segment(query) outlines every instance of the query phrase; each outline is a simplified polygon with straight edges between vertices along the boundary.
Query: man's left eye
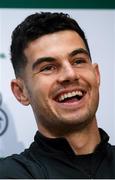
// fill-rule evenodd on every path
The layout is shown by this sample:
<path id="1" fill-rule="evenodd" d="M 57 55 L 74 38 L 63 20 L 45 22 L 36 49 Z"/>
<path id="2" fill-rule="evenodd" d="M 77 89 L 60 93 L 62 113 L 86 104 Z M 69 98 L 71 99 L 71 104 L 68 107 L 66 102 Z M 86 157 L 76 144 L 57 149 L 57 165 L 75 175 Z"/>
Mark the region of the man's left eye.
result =
<path id="1" fill-rule="evenodd" d="M 78 59 L 74 61 L 74 64 L 80 64 L 85 63 L 85 60 L 83 59 Z"/>

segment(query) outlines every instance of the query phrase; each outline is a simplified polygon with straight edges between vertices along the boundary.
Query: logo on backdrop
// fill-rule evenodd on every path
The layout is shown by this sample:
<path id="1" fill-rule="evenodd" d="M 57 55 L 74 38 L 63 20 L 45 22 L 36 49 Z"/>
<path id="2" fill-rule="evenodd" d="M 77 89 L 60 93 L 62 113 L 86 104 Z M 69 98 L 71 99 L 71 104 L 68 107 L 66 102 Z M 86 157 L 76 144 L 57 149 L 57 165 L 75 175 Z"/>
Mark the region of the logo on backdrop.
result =
<path id="1" fill-rule="evenodd" d="M 8 125 L 8 117 L 6 112 L 1 108 L 2 102 L 2 96 L 0 93 L 0 136 L 1 136 L 6 132 Z"/>
<path id="2" fill-rule="evenodd" d="M 0 52 L 0 59 L 5 59 L 6 57 L 6 55 L 5 54 Z"/>

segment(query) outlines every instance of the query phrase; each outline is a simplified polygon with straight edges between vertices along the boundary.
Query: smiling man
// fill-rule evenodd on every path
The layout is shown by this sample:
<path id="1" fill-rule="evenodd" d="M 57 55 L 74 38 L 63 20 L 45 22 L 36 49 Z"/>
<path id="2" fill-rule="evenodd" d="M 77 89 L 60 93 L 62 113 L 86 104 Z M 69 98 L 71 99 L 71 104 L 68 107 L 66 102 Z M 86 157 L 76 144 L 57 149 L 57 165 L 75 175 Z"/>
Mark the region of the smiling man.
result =
<path id="1" fill-rule="evenodd" d="M 115 178 L 115 147 L 108 144 L 109 137 L 103 130 L 98 128 L 96 117 L 96 113 L 99 101 L 99 94 L 100 76 L 98 64 L 93 64 L 91 58 L 90 52 L 86 38 L 78 23 L 67 15 L 62 13 L 48 13 L 37 13 L 29 16 L 15 29 L 12 36 L 11 53 L 11 59 L 17 79 L 11 81 L 11 87 L 14 94 L 18 101 L 24 105 L 31 105 L 34 113 L 38 128 L 34 141 L 29 148 L 20 154 L 11 156 L 1 160 L 0 165 L 0 178 L 15 178 L 20 179 L 27 178 L 57 178 L 65 179 L 80 178 Z"/>

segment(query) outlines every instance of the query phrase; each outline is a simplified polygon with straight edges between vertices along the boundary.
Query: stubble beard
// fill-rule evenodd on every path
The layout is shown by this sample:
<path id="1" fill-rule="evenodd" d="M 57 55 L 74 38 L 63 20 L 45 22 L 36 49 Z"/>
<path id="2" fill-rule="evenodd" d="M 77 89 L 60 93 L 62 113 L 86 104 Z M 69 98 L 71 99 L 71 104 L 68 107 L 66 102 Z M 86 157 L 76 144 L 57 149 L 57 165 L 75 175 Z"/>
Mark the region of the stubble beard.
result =
<path id="1" fill-rule="evenodd" d="M 64 137 L 72 133 L 77 132 L 83 131 L 86 128 L 96 119 L 95 115 L 98 107 L 99 101 L 99 92 L 95 92 L 95 95 L 93 99 L 92 98 L 92 103 L 88 105 L 86 112 L 85 112 L 80 116 L 73 120 L 74 119 L 70 119 L 68 120 L 62 116 L 63 117 L 57 117 L 51 110 L 50 112 L 48 106 L 47 109 L 39 106 L 36 101 L 35 105 L 34 103 L 35 107 L 33 109 L 35 116 L 38 127 L 39 130 L 39 125 L 43 127 L 48 133 L 49 134 L 54 137 Z M 42 131 L 41 132 L 42 134 Z"/>
<path id="2" fill-rule="evenodd" d="M 77 118 L 73 120 L 72 119 L 68 121 L 66 119 L 62 118 L 63 119 L 59 118 L 61 119 L 51 116 L 51 115 L 46 113 L 46 116 L 40 113 L 38 113 L 37 117 L 38 127 L 39 129 L 39 122 L 46 130 L 51 136 L 56 137 L 64 137 L 72 133 L 77 132 L 83 131 L 83 130 L 88 127 L 90 123 L 95 119 L 95 115 L 97 108 L 97 106 L 93 112 L 91 109 L 88 109 L 87 113 L 86 113 L 81 117 Z"/>

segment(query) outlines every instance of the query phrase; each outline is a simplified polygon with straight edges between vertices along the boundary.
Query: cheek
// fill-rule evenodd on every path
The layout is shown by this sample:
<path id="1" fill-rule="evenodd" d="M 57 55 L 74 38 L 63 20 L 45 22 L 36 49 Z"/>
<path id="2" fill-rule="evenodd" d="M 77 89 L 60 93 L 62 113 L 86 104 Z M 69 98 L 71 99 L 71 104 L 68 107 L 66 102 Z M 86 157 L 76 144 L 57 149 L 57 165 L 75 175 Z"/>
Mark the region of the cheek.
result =
<path id="1" fill-rule="evenodd" d="M 47 91 L 47 92 L 52 90 L 54 87 L 57 81 L 56 79 L 58 78 L 53 74 L 54 75 L 40 75 L 36 83 L 37 84 L 38 84 L 40 90 Z"/>
<path id="2" fill-rule="evenodd" d="M 32 86 L 33 88 L 34 97 L 41 100 L 42 99 L 47 99 L 47 98 L 49 95 L 53 85 L 51 84 L 53 84 L 51 80 L 47 78 L 39 78 L 35 81 L 34 81 Z"/>
<path id="3" fill-rule="evenodd" d="M 92 77 L 92 85 L 96 88 L 98 89 L 99 87 L 99 82 L 95 74 L 93 74 Z"/>
<path id="4" fill-rule="evenodd" d="M 96 86 L 97 88 L 98 83 L 96 75 L 94 71 L 94 70 L 91 69 L 93 68 L 90 69 L 84 73 L 84 78 L 86 78 L 89 83 L 93 86 L 95 87 Z"/>
<path id="5" fill-rule="evenodd" d="M 95 73 L 92 72 L 92 71 L 89 71 L 85 72 L 81 78 L 81 83 L 85 84 L 83 85 L 87 87 L 88 91 L 89 92 L 93 95 L 91 96 L 96 96 L 94 95 L 98 94 L 99 88 L 99 83 L 97 81 L 97 77 L 96 79 Z"/>

